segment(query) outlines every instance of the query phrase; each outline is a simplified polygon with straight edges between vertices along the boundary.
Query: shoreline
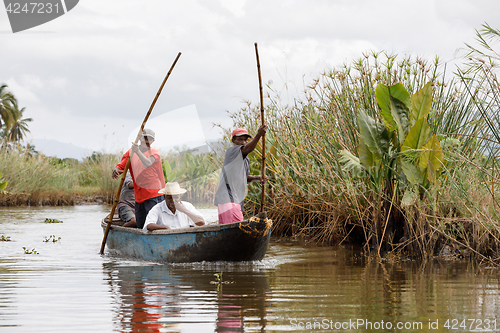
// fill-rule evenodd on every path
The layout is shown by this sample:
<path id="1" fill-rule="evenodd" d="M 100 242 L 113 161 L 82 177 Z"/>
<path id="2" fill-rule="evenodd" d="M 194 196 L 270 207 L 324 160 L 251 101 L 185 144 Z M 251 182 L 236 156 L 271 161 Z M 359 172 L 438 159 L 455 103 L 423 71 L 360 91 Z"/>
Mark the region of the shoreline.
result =
<path id="1" fill-rule="evenodd" d="M 116 194 L 105 194 L 83 195 L 71 193 L 48 193 L 42 195 L 36 192 L 28 194 L 22 194 L 0 193 L 0 207 L 16 207 L 39 206 L 64 206 L 87 205 L 112 205 Z M 200 202 L 202 203 L 190 202 L 202 208 L 216 207 L 212 203 Z"/>
<path id="2" fill-rule="evenodd" d="M 29 195 L 23 194 L 18 194 L 0 193 L 0 209 L 3 207 L 33 207 L 56 206 L 78 206 L 101 205 L 111 205 L 113 201 L 112 197 L 108 195 L 97 194 L 93 195 L 85 195 L 61 193 L 41 196 L 33 193 Z M 477 263 L 484 263 L 484 258 L 480 258 L 465 246 L 451 243 L 448 244 L 444 243 L 436 253 L 432 255 L 422 256 L 409 256 L 399 251 L 383 250 L 384 255 L 382 255 L 383 260 L 395 261 L 408 260 L 426 260 L 430 259 L 445 260 L 461 260 L 474 258 Z M 315 240 L 311 236 L 298 230 L 289 230 L 290 234 L 286 232 L 275 230 L 272 237 L 277 241 L 292 242 L 302 241 L 305 244 L 314 244 L 314 246 L 344 246 L 333 242 L 327 242 Z M 368 257 L 377 256 L 373 248 L 364 254 Z M 500 265 L 496 262 L 499 258 L 490 258 L 489 263 L 493 263 L 497 269 Z M 356 246 L 363 247 L 363 243 L 349 242 L 349 246 Z M 201 205 L 207 208 L 213 206 L 204 202 L 198 205 Z"/>
<path id="3" fill-rule="evenodd" d="M 112 199 L 110 200 L 109 196 L 99 194 L 87 196 L 77 194 L 55 193 L 41 195 L 37 193 L 23 194 L 0 193 L 0 207 L 13 207 L 46 206 L 63 206 L 86 205 L 91 205 L 108 204 L 112 203 Z"/>

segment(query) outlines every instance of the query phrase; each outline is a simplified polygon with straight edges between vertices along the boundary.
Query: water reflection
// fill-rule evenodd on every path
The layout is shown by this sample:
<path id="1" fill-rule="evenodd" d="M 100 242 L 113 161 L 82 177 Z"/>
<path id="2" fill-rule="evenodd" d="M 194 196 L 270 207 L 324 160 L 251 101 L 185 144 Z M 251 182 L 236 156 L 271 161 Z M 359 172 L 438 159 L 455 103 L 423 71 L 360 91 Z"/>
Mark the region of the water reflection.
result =
<path id="1" fill-rule="evenodd" d="M 430 324 L 438 322 L 442 330 L 447 319 L 470 319 L 493 320 L 500 315 L 500 282 L 496 271 L 478 269 L 472 262 L 463 261 L 393 262 L 381 260 L 368 260 L 355 250 L 314 247 L 303 247 L 300 243 L 292 246 L 273 243 L 266 258 L 260 263 L 236 265 L 170 265 L 107 263 L 103 266 L 110 289 L 116 301 L 114 313 L 115 330 L 122 332 L 138 331 L 147 332 L 262 332 L 336 330 L 334 325 L 354 321 L 362 321 L 363 325 L 343 330 L 349 332 L 364 332 L 373 330 L 369 323 L 377 325 L 383 322 L 393 325 L 399 323 L 408 324 L 404 332 L 418 332 L 428 329 Z M 235 283 L 219 286 L 209 283 L 215 279 L 213 273 L 224 271 L 223 279 Z M 402 331 L 394 327 L 383 330 L 390 332 Z"/>
<path id="2" fill-rule="evenodd" d="M 419 324 L 407 329 L 387 329 L 383 332 L 471 332 L 469 328 L 445 329 L 446 320 L 475 320 L 474 331 L 488 331 L 484 321 L 500 318 L 500 282 L 498 270 L 481 268 L 468 261 L 410 261 L 396 262 L 365 259 L 357 250 L 349 248 L 316 247 L 297 242 L 272 241 L 265 257 L 261 262 L 236 264 L 227 263 L 176 265 L 159 265 L 98 254 L 102 240 L 101 217 L 110 212 L 106 206 L 0 209 L 0 234 L 11 237 L 11 242 L 0 242 L 0 331 L 13 332 L 195 332 L 308 332 L 326 331 L 367 332 L 382 331 L 363 326 L 345 329 L 329 328 L 338 323 L 359 320 L 375 323 L 385 322 Z M 218 288 L 209 282 L 216 279 L 213 274 L 223 271 L 223 280 L 235 282 Z M 46 243 L 42 240 L 51 234 L 62 238 L 58 243 Z M 500 332 L 500 319 L 491 323 L 489 332 Z M 22 246 L 36 249 L 40 255 L 25 255 Z M 43 224 L 46 217 L 64 220 L 59 224 Z M 326 323 L 328 329 L 321 330 L 306 326 Z M 439 324 L 438 329 L 429 329 L 430 322 Z"/>
<path id="3" fill-rule="evenodd" d="M 463 261 L 441 261 L 437 260 L 420 262 L 414 261 L 393 262 L 384 260 L 369 260 L 352 249 L 308 247 L 274 244 L 269 254 L 274 257 L 279 252 L 291 261 L 280 265 L 273 269 L 269 279 L 271 290 L 269 297 L 271 304 L 269 316 L 273 319 L 268 327 L 273 331 L 314 331 L 320 329 L 335 330 L 334 325 L 354 321 L 377 323 L 384 321 L 395 325 L 399 322 L 411 325 L 405 332 L 419 332 L 431 322 L 439 321 L 440 329 L 444 329 L 444 325 L 448 319 L 465 320 L 473 319 L 493 321 L 500 316 L 500 282 L 497 270 L 479 269 L 473 262 Z M 355 328 L 351 326 L 341 331 L 358 332 L 372 331 L 373 327 L 361 326 Z M 496 327 L 500 330 L 500 321 Z M 396 329 L 385 331 L 402 331 Z"/>
<path id="4" fill-rule="evenodd" d="M 269 287 L 265 273 L 241 270 L 230 266 L 226 267 L 222 278 L 230 284 L 215 285 L 211 283 L 215 278 L 213 269 L 199 269 L 183 266 L 161 265 L 126 265 L 114 263 L 104 263 L 103 269 L 116 305 L 114 316 L 115 330 L 121 332 L 190 332 L 245 332 L 244 327 L 256 327 L 263 332 L 266 326 L 266 313 L 265 308 L 269 306 L 267 299 Z"/>

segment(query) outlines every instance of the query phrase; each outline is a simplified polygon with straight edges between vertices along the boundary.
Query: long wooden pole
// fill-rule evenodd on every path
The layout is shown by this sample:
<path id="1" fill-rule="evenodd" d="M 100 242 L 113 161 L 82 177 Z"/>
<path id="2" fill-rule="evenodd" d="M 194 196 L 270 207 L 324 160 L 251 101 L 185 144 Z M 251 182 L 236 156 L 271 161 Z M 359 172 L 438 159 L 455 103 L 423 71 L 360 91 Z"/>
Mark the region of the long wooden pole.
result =
<path id="1" fill-rule="evenodd" d="M 121 194 L 121 192 L 128 169 L 129 169 L 132 156 L 132 151 L 123 171 L 122 176 L 118 190 L 115 198 L 105 231 L 100 251 L 101 256 L 103 254 L 107 238 L 116 208 L 118 202 Z M 135 140 L 135 144 L 139 141 L 146 123 L 153 109 L 156 102 L 159 97 L 164 86 L 171 73 L 179 58 L 182 52 L 179 52 L 166 76 L 163 81 L 149 109 L 142 123 L 139 131 Z"/>
<path id="2" fill-rule="evenodd" d="M 255 43 L 255 48 L 257 64 L 259 85 L 260 97 L 261 123 L 261 125 L 265 125 L 264 110 L 263 93 L 261 73 L 260 66 L 259 56 L 257 43 Z M 265 174 L 265 170 L 266 172 L 265 165 L 266 152 L 265 145 L 266 141 L 265 140 L 265 133 L 262 137 L 262 170 L 261 174 L 263 179 L 262 183 L 261 200 L 260 212 L 263 212 L 265 203 L 265 180 L 264 182 Z"/>

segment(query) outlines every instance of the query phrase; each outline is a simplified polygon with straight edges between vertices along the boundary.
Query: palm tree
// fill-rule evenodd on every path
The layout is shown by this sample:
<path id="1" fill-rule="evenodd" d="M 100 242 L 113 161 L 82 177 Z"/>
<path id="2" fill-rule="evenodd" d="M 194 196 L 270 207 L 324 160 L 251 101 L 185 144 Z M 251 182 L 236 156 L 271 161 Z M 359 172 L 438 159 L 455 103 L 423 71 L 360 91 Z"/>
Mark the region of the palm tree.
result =
<path id="1" fill-rule="evenodd" d="M 10 128 L 8 128 L 6 132 L 7 136 L 7 140 L 11 142 L 19 142 L 23 140 L 26 133 L 29 133 L 28 125 L 27 123 L 32 121 L 32 118 L 22 118 L 25 108 L 19 109 L 16 100 L 8 107 L 12 114 L 12 120 Z"/>
<path id="2" fill-rule="evenodd" d="M 30 143 L 27 143 L 25 148 L 24 153 L 25 153 L 27 157 L 32 157 L 38 154 L 39 152 L 36 150 L 34 145 Z"/>
<path id="3" fill-rule="evenodd" d="M 6 90 L 7 86 L 6 84 L 2 84 L 1 86 L 0 84 L 0 127 L 1 129 L 3 124 L 4 125 L 8 128 L 12 121 L 13 116 L 11 111 L 9 107 L 16 101 L 15 97 L 11 93 Z"/>

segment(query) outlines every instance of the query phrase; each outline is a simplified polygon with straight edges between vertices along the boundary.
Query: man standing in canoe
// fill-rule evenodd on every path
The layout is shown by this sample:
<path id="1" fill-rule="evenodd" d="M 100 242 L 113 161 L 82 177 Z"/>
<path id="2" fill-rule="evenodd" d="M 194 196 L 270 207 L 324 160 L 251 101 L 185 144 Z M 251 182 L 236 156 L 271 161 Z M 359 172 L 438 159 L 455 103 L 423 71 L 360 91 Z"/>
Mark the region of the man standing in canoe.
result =
<path id="1" fill-rule="evenodd" d="M 130 171 L 134 185 L 135 204 L 136 226 L 142 229 L 147 215 L 151 208 L 164 199 L 157 191 L 164 188 L 165 183 L 160 155 L 158 150 L 150 146 L 155 141 L 155 133 L 150 129 L 144 129 L 140 139 L 140 145 L 133 143 L 131 149 L 126 152 L 120 161 L 113 170 L 112 174 L 113 180 L 122 174 L 132 150 L 132 157 L 130 165 Z"/>
<path id="2" fill-rule="evenodd" d="M 258 130 L 254 138 L 249 143 L 248 141 L 251 137 L 246 129 L 240 128 L 236 128 L 231 135 L 233 146 L 226 151 L 225 157 L 217 191 L 215 195 L 214 204 L 218 206 L 218 210 L 219 224 L 223 224 L 241 221 L 243 220 L 243 203 L 247 188 L 247 183 L 254 181 L 263 181 L 262 176 L 258 175 L 254 176 L 250 175 L 249 160 L 248 156 L 255 148 L 259 140 L 267 132 L 267 125 L 262 125 Z"/>

